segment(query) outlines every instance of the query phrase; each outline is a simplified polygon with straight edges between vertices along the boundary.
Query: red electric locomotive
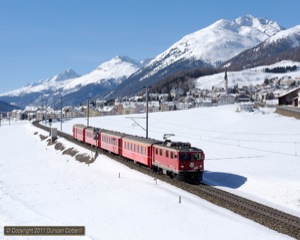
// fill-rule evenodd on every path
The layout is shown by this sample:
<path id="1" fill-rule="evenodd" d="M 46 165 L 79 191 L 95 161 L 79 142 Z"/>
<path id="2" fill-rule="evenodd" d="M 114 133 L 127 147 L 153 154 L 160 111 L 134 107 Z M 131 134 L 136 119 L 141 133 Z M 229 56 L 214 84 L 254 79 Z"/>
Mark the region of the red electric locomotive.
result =
<path id="1" fill-rule="evenodd" d="M 160 144 L 154 144 L 152 164 L 154 169 L 159 172 L 163 173 L 171 177 L 175 177 L 181 180 L 195 182 L 197 183 L 203 180 L 202 179 L 204 168 L 204 160 L 205 156 L 203 151 L 197 148 L 191 147 L 190 143 L 174 142 L 169 141 L 171 140 L 167 140 Z"/>
<path id="2" fill-rule="evenodd" d="M 73 137 L 78 140 L 105 150 L 133 161 L 147 166 L 157 172 L 163 174 L 185 181 L 189 181 L 195 183 L 199 183 L 202 179 L 204 168 L 204 160 L 205 156 L 204 152 L 200 149 L 193 147 L 188 143 L 176 142 L 171 142 L 169 139 L 164 142 L 152 139 L 147 139 L 122 133 L 90 127 L 80 124 L 73 125 Z"/>

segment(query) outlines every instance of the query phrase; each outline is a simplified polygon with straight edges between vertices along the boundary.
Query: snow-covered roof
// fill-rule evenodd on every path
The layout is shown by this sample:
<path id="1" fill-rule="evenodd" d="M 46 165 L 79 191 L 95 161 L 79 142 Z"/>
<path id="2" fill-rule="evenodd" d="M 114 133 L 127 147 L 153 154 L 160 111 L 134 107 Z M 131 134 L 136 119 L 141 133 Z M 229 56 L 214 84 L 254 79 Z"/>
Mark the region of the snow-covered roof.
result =
<path id="1" fill-rule="evenodd" d="M 295 91 L 296 91 L 300 90 L 300 86 L 298 87 L 293 89 L 287 92 L 282 94 L 283 95 L 278 96 L 278 98 L 284 97 L 285 96 Z"/>

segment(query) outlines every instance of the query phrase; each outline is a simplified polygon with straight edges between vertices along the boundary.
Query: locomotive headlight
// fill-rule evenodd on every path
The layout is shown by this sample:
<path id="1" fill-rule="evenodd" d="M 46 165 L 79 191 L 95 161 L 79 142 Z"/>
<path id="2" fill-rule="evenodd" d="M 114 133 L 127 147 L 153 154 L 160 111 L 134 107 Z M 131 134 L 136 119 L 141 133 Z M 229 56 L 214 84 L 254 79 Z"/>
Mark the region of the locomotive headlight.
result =
<path id="1" fill-rule="evenodd" d="M 181 165 L 182 170 L 184 167 L 184 165 Z"/>
<path id="2" fill-rule="evenodd" d="M 189 164 L 190 168 L 193 168 L 194 167 L 194 163 L 192 162 Z"/>

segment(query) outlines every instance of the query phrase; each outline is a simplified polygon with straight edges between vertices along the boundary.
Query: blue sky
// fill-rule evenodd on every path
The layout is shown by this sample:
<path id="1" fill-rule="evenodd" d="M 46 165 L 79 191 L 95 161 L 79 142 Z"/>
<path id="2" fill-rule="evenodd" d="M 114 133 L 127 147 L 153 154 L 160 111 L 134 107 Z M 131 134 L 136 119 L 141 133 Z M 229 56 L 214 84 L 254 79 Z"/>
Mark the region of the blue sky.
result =
<path id="1" fill-rule="evenodd" d="M 186 35 L 206 27 L 220 19 L 234 20 L 238 17 L 248 14 L 258 17 L 264 17 L 277 22 L 284 27 L 289 28 L 300 24 L 300 17 L 299 13 L 300 5 L 300 0 L 254 0 L 250 1 L 230 0 L 225 1 L 217 0 L 175 0 L 169 1 L 161 0 L 51 0 L 0 0 L 0 93 L 2 93 L 22 87 L 28 82 L 36 82 L 60 73 L 66 69 L 71 68 L 81 75 L 86 74 L 93 70 L 102 63 L 109 60 L 117 55 L 125 55 L 137 60 L 156 56 Z"/>

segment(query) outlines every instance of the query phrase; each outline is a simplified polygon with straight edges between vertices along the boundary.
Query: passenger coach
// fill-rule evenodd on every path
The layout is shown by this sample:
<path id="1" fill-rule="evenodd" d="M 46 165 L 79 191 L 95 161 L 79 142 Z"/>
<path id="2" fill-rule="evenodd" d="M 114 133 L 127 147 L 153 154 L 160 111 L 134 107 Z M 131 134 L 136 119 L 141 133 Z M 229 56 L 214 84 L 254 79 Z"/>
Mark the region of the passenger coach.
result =
<path id="1" fill-rule="evenodd" d="M 73 126 L 73 137 L 78 140 L 82 142 L 85 142 L 85 130 L 87 127 L 85 125 L 81 124 L 77 124 Z"/>
<path id="2" fill-rule="evenodd" d="M 114 131 L 105 130 L 100 133 L 101 138 L 101 148 L 106 150 L 112 153 L 122 156 L 122 137 L 126 136 L 125 135 L 124 133 L 114 132 Z"/>
<path id="3" fill-rule="evenodd" d="M 152 166 L 153 144 L 160 143 L 161 143 L 161 141 L 150 139 L 146 139 L 141 137 L 133 136 L 127 135 L 129 136 L 125 136 L 122 138 L 123 144 L 123 149 L 122 156 L 126 158 L 130 159 L 134 161 L 148 166 L 151 168 Z"/>

